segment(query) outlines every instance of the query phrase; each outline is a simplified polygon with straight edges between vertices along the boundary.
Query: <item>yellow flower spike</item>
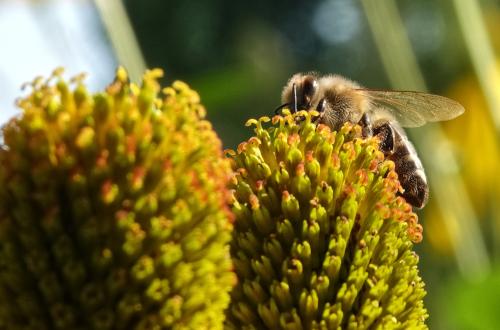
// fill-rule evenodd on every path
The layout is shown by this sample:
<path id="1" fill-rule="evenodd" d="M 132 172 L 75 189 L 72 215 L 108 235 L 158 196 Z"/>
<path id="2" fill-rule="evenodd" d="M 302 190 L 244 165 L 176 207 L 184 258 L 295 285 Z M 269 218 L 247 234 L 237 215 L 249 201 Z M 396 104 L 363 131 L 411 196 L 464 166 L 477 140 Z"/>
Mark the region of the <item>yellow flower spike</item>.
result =
<path id="1" fill-rule="evenodd" d="M 189 86 L 184 82 L 177 80 L 172 83 L 172 87 L 179 92 L 183 92 L 188 91 L 190 90 Z"/>
<path id="2" fill-rule="evenodd" d="M 258 119 L 261 123 L 266 123 L 270 121 L 271 119 L 269 117 L 265 116 L 261 117 Z"/>
<path id="3" fill-rule="evenodd" d="M 116 80 L 123 82 L 127 82 L 128 78 L 128 73 L 124 67 L 123 66 L 119 66 L 116 71 Z"/>
<path id="4" fill-rule="evenodd" d="M 317 113 L 302 111 L 292 114 L 285 108 L 282 116 L 247 120 L 247 126 L 252 126 L 256 135 L 240 145 L 236 151 L 226 152 L 227 157 L 231 158 L 234 174 L 231 185 L 234 192 L 233 207 L 236 216 L 231 251 L 239 280 L 232 293 L 232 300 L 226 312 L 228 329 L 252 328 L 329 329 L 387 328 L 414 329 L 426 328 L 427 313 L 423 305 L 424 287 L 417 268 L 418 258 L 412 251 L 413 242 L 420 242 L 422 229 L 409 205 L 398 194 L 400 187 L 392 162 L 384 160 L 376 139 L 361 139 L 361 128 L 348 123 L 335 133 L 324 125 L 315 125 Z"/>
<path id="5" fill-rule="evenodd" d="M 82 75 L 74 77 L 70 83 L 64 79 L 62 69 L 57 69 L 49 79 L 36 79 L 28 95 L 17 102 L 23 112 L 3 127 L 5 148 L 0 149 L 0 264 L 0 328 L 19 329 L 172 329 L 222 329 L 225 309 L 229 301 L 228 292 L 235 282 L 227 244 L 232 227 L 232 217 L 228 204 L 231 197 L 227 185 L 231 177 L 230 161 L 224 157 L 219 139 L 204 117 L 197 93 L 178 81 L 174 87 L 164 88 L 165 97 L 159 95 L 161 70 L 148 70 L 141 85 L 130 84 L 126 69 L 119 67 L 113 82 L 102 92 L 91 96 L 85 87 Z M 260 209 L 264 223 L 267 214 Z"/>
<path id="6" fill-rule="evenodd" d="M 63 67 L 59 67 L 55 68 L 52 72 L 51 77 L 62 77 L 65 71 L 65 68 Z"/>
<path id="7" fill-rule="evenodd" d="M 31 87 L 33 87 L 35 89 L 40 88 L 45 81 L 45 78 L 42 76 L 36 76 L 31 83 Z"/>
<path id="8" fill-rule="evenodd" d="M 245 126 L 249 127 L 250 126 L 254 125 L 257 126 L 259 122 L 258 120 L 254 119 L 250 119 L 245 122 Z"/>
<path id="9" fill-rule="evenodd" d="M 70 80 L 71 83 L 78 84 L 83 84 L 88 75 L 88 74 L 84 72 L 82 73 L 81 73 L 72 77 Z"/>
<path id="10" fill-rule="evenodd" d="M 171 96 L 172 97 L 176 95 L 176 92 L 174 88 L 170 87 L 166 87 L 162 89 L 162 93 L 167 97 Z"/>

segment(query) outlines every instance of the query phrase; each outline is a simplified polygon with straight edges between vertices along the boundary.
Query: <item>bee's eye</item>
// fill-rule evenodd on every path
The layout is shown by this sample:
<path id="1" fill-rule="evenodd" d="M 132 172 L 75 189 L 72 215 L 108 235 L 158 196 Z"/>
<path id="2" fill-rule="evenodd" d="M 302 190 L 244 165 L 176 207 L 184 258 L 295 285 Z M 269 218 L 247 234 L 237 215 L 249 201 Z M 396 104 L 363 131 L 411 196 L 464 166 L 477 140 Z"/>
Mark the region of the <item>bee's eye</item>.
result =
<path id="1" fill-rule="evenodd" d="M 318 87 L 318 83 L 317 80 L 313 77 L 309 76 L 304 79 L 302 86 L 302 91 L 304 99 L 306 105 L 310 105 L 310 103 L 314 95 L 317 91 Z"/>

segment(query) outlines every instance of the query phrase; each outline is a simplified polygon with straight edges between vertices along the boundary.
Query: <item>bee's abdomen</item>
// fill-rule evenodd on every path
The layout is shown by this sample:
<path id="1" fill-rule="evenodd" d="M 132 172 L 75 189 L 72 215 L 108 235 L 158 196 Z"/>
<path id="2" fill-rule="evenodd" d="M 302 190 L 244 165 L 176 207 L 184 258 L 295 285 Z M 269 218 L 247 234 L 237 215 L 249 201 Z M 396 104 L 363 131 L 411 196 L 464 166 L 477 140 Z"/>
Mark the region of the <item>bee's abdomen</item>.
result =
<path id="1" fill-rule="evenodd" d="M 395 162 L 395 171 L 397 172 L 399 180 L 404 190 L 402 195 L 407 202 L 418 208 L 422 208 L 427 203 L 429 191 L 426 176 L 421 162 L 413 146 L 406 136 L 395 130 L 394 149 L 392 154 L 387 157 L 387 158 Z"/>

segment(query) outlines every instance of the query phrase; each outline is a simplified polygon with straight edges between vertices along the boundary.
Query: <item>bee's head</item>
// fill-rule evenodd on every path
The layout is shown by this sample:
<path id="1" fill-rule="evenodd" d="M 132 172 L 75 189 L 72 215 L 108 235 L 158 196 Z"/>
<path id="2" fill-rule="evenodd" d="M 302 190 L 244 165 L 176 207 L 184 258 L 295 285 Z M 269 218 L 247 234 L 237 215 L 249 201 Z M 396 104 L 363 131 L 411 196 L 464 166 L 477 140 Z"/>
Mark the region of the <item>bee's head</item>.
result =
<path id="1" fill-rule="evenodd" d="M 310 109 L 314 101 L 319 90 L 318 77 L 316 74 L 310 73 L 307 74 L 299 73 L 292 76 L 284 88 L 282 94 L 282 105 L 276 111 L 284 107 L 288 107 L 293 112 L 303 109 L 306 110 Z"/>

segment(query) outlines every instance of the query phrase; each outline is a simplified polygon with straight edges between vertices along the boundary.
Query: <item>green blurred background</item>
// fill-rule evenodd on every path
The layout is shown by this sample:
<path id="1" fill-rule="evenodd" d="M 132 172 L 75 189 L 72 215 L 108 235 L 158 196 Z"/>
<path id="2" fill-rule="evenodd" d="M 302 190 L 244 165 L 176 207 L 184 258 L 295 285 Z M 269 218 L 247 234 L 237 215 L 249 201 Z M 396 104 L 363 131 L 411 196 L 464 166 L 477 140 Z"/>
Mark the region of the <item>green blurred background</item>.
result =
<path id="1" fill-rule="evenodd" d="M 280 101 L 281 89 L 291 75 L 299 70 L 342 74 L 370 88 L 430 91 L 456 99 L 466 107 L 466 113 L 455 121 L 409 130 L 429 175 L 431 190 L 430 204 L 419 215 L 424 228 L 424 241 L 415 248 L 421 259 L 421 270 L 428 289 L 426 304 L 430 313 L 429 325 L 433 329 L 500 329 L 500 214 L 499 143 L 500 115 L 500 1 L 438 0 L 370 0 L 270 1 L 258 0 L 242 2 L 223 0 L 189 1 L 175 0 L 121 1 L 117 0 L 29 1 L 0 0 L 0 121 L 4 122 L 17 111 L 12 102 L 22 94 L 18 86 L 39 74 L 47 76 L 55 66 L 65 66 L 70 76 L 84 71 L 89 73 L 88 83 L 95 90 L 102 88 L 111 80 L 116 66 L 123 63 L 136 81 L 145 68 L 160 67 L 166 72 L 164 85 L 180 78 L 199 91 L 212 122 L 227 148 L 233 148 L 251 134 L 243 124 L 248 118 L 271 114 Z"/>

